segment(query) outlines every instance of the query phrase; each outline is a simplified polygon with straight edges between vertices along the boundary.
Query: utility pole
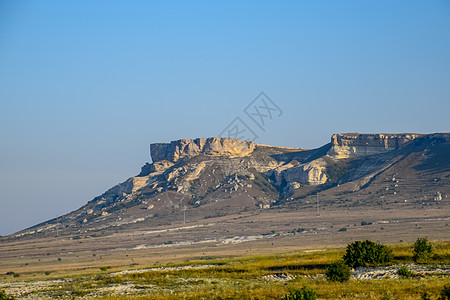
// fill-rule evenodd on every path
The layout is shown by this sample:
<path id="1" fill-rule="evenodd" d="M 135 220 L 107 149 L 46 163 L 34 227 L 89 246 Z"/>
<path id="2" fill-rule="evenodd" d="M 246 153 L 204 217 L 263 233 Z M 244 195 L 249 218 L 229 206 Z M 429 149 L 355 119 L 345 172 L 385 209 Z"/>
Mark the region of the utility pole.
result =
<path id="1" fill-rule="evenodd" d="M 56 227 L 56 231 L 57 235 L 56 235 L 58 238 L 59 234 L 59 217 L 57 214 Z"/>
<path id="2" fill-rule="evenodd" d="M 182 212 L 183 210 L 183 224 L 186 224 L 186 211 L 187 209 L 186 204 L 183 203 L 183 201 L 185 197 L 185 196 L 184 194 L 180 200 L 180 206 L 183 205 Z"/>
<path id="3" fill-rule="evenodd" d="M 320 216 L 319 200 L 319 199 L 317 191 L 316 194 L 316 198 L 317 212 L 317 216 Z"/>

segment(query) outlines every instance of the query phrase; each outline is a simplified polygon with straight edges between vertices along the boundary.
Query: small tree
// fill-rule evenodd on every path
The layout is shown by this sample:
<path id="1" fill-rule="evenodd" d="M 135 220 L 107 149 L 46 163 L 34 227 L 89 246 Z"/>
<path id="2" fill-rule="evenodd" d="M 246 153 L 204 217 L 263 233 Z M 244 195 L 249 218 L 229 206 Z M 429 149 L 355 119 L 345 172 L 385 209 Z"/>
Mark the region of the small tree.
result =
<path id="1" fill-rule="evenodd" d="M 308 287 L 304 286 L 299 290 L 291 290 L 288 295 L 285 295 L 283 299 L 284 300 L 316 300 L 317 298 L 316 292 L 312 289 Z"/>
<path id="2" fill-rule="evenodd" d="M 450 285 L 445 285 L 438 299 L 439 300 L 450 300 Z"/>
<path id="3" fill-rule="evenodd" d="M 0 290 L 0 300 L 14 300 L 15 298 L 16 297 L 6 294 L 7 293 L 3 290 Z"/>
<path id="4" fill-rule="evenodd" d="M 349 266 L 347 265 L 342 261 L 338 261 L 338 262 L 333 263 L 327 267 L 326 274 L 325 274 L 328 280 L 333 281 L 344 282 L 349 280 L 350 279 L 351 271 Z"/>
<path id="5" fill-rule="evenodd" d="M 352 267 L 366 266 L 369 264 L 376 264 L 385 263 L 391 261 L 393 257 L 393 253 L 389 248 L 384 245 L 378 244 L 368 240 L 363 241 L 357 241 L 353 243 L 348 245 L 346 249 L 346 253 L 343 257 L 344 262 L 349 266 Z"/>
<path id="6" fill-rule="evenodd" d="M 413 256 L 413 260 L 417 263 L 425 263 L 431 258 L 432 252 L 433 252 L 431 243 L 429 242 L 427 238 L 418 238 L 415 243 L 414 245 Z"/>

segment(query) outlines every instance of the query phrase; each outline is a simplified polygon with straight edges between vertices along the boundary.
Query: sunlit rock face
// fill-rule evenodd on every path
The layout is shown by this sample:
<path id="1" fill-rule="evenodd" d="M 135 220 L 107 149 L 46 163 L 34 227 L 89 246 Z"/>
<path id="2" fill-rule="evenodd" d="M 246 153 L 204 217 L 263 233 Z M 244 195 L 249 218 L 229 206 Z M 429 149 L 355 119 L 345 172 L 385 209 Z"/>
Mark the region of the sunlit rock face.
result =
<path id="1" fill-rule="evenodd" d="M 282 185 L 283 181 L 289 183 L 295 182 L 292 188 L 298 188 L 297 184 L 318 185 L 323 184 L 327 181 L 326 168 L 326 162 L 322 159 L 318 159 L 308 163 L 302 164 L 289 163 L 281 166 L 273 170 L 271 174 L 273 174 L 277 185 Z"/>
<path id="2" fill-rule="evenodd" d="M 399 148 L 411 141 L 424 135 L 418 134 L 369 134 L 347 133 L 342 134 L 334 134 L 331 138 L 331 148 L 328 152 L 328 155 L 337 159 L 348 158 L 378 154 L 394 150 Z"/>
<path id="3" fill-rule="evenodd" d="M 164 160 L 175 162 L 180 159 L 185 157 L 190 158 L 200 154 L 211 156 L 242 157 L 251 154 L 255 148 L 255 144 L 252 142 L 229 138 L 216 138 L 211 138 L 183 139 L 166 143 L 159 143 L 151 144 L 150 147 L 151 155 L 153 162 L 156 162 Z"/>

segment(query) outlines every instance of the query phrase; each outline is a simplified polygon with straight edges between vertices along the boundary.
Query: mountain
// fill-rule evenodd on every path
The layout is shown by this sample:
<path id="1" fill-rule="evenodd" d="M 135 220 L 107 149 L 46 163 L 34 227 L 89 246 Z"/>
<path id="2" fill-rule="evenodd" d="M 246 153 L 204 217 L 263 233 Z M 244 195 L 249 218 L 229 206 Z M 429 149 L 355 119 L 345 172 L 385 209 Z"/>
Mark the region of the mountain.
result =
<path id="1" fill-rule="evenodd" d="M 88 235 L 105 235 L 142 229 L 150 229 L 177 224 L 196 223 L 223 217 L 263 211 L 293 211 L 301 209 L 314 209 L 320 199 L 321 207 L 340 209 L 357 207 L 387 209 L 402 208 L 406 203 L 411 206 L 442 205 L 447 204 L 450 187 L 450 133 L 420 134 L 368 134 L 347 133 L 332 135 L 330 143 L 316 149 L 291 148 L 256 144 L 252 142 L 228 138 L 209 138 L 185 139 L 164 143 L 150 144 L 152 162 L 144 165 L 139 174 L 115 186 L 77 210 L 2 239 L 12 239 L 60 235 L 79 238 Z"/>

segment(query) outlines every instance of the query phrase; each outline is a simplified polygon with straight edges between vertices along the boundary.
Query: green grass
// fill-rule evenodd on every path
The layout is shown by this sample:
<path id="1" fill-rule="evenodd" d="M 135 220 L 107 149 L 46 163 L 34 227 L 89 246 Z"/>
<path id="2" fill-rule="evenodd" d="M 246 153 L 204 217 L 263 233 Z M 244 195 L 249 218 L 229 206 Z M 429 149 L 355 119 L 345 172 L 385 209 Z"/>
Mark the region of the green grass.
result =
<path id="1" fill-rule="evenodd" d="M 194 266 L 209 265 L 205 269 L 162 270 L 120 275 L 114 275 L 110 271 L 67 278 L 65 282 L 32 293 L 49 298 L 77 298 L 88 295 L 95 299 L 260 299 L 280 299 L 290 291 L 307 286 L 315 290 L 319 299 L 421 299 L 421 294 L 427 292 L 437 298 L 444 285 L 449 283 L 449 277 L 437 276 L 424 276 L 395 279 L 361 280 L 352 279 L 344 283 L 326 281 L 324 274 L 327 266 L 340 259 L 345 252 L 345 249 L 327 249 L 313 252 L 300 251 L 275 255 L 238 257 L 221 259 L 205 259 L 178 264 L 177 266 L 189 265 Z M 434 255 L 429 264 L 450 264 L 450 241 L 433 243 Z M 412 244 L 399 244 L 389 246 L 394 252 L 394 261 L 389 264 L 403 264 L 412 262 Z M 112 294 L 111 289 L 126 286 L 133 287 L 125 294 Z M 275 280 L 266 278 L 278 274 L 288 274 L 293 276 L 288 280 Z"/>

